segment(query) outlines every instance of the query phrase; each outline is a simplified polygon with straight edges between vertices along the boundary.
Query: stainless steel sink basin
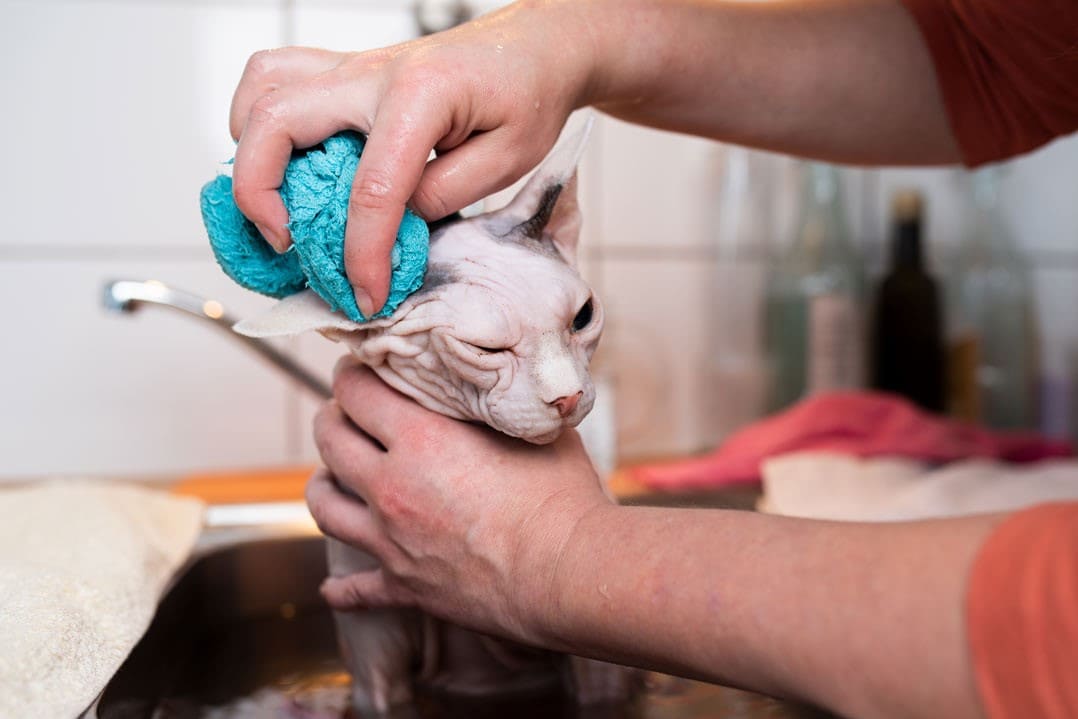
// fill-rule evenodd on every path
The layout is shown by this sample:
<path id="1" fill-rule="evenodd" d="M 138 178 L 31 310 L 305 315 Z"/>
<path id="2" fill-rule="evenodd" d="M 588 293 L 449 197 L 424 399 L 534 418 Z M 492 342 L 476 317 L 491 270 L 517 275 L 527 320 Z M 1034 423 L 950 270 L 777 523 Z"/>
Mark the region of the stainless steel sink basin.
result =
<path id="1" fill-rule="evenodd" d="M 338 657 L 332 616 L 316 591 L 325 574 L 325 545 L 321 537 L 303 536 L 250 542 L 209 550 L 193 561 L 165 598 L 149 630 L 102 694 L 95 709 L 98 719 L 157 719 L 277 717 L 293 719 L 356 718 L 347 704 L 348 678 Z M 732 689 L 656 675 L 644 696 L 630 706 L 578 708 L 557 689 L 499 700 L 457 699 L 420 690 L 416 703 L 393 715 L 418 719 L 551 718 L 603 719 L 617 717 L 660 719 L 679 717 L 825 717 L 815 710 Z"/>

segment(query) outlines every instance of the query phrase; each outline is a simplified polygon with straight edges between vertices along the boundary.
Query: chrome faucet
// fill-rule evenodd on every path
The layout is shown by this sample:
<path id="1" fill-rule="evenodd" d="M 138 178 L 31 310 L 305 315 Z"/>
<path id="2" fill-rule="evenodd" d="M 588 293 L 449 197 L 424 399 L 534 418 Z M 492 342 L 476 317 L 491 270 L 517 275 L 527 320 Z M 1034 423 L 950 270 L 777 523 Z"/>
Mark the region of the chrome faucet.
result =
<path id="1" fill-rule="evenodd" d="M 286 354 L 281 352 L 266 341 L 237 334 L 231 329 L 237 320 L 226 313 L 220 302 L 177 289 L 155 280 L 144 281 L 119 280 L 109 282 L 104 286 L 103 307 L 115 312 L 132 313 L 145 304 L 164 306 L 209 321 L 280 369 L 311 392 L 324 399 L 332 397 L 332 391 L 327 384 Z"/>

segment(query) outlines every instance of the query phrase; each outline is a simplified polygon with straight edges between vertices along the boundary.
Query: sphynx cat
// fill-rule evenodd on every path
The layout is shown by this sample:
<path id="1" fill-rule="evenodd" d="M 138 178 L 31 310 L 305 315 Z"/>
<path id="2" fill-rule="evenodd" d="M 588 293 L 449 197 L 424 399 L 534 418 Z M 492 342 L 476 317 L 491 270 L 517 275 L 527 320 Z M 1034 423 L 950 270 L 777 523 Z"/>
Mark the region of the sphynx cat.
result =
<path id="1" fill-rule="evenodd" d="M 507 207 L 468 219 L 456 218 L 433 226 L 427 272 L 423 286 L 388 318 L 357 324 L 334 312 L 311 290 L 286 298 L 262 317 L 242 322 L 235 329 L 250 336 L 286 335 L 315 330 L 342 343 L 386 383 L 431 410 L 462 420 L 480 421 L 504 433 L 537 444 L 553 442 L 565 429 L 576 426 L 592 408 L 596 393 L 587 367 L 601 335 L 604 320 L 602 304 L 576 270 L 576 249 L 582 220 L 576 194 L 576 167 L 592 123 L 590 119 L 552 152 Z M 411 610 L 366 610 L 335 613 L 342 652 L 353 677 L 353 705 L 361 712 L 378 716 L 411 699 L 414 682 L 458 694 L 483 695 L 548 687 L 560 681 L 582 705 L 627 699 L 640 678 L 637 670 L 532 649 L 456 627 Z M 366 553 L 328 537 L 329 570 L 335 576 L 376 568 L 378 562 Z"/>

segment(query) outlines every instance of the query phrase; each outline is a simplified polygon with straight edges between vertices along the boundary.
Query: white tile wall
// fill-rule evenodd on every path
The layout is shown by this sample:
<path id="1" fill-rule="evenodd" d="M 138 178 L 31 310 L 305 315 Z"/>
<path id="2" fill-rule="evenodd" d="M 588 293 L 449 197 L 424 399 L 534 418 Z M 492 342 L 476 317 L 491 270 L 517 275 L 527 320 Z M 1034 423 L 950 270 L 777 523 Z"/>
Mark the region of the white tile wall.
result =
<path id="1" fill-rule="evenodd" d="M 0 393 L 4 398 L 0 419 L 0 476 L 21 477 L 51 473 L 134 474 L 174 473 L 218 467 L 276 464 L 297 460 L 298 446 L 287 433 L 286 402 L 290 387 L 231 338 L 202 323 L 162 309 L 147 307 L 132 315 L 110 314 L 101 308 L 102 283 L 113 278 L 154 278 L 219 299 L 232 311 L 248 315 L 269 302 L 234 285 L 209 261 L 78 260 L 0 261 L 0 306 L 5 308 L 5 344 Z"/>
<path id="2" fill-rule="evenodd" d="M 597 211 L 603 231 L 603 248 L 632 247 L 678 251 L 698 249 L 710 243 L 709 226 L 721 176 L 721 146 L 715 142 L 635 126 L 607 117 L 595 142 L 602 159 L 603 178 Z"/>
<path id="3" fill-rule="evenodd" d="M 292 4 L 290 30 L 287 42 L 295 45 L 319 47 L 342 51 L 371 49 L 408 40 L 416 35 L 416 26 L 410 3 L 403 0 L 395 2 L 344 2 L 329 0 L 297 0 Z"/>
<path id="4" fill-rule="evenodd" d="M 650 457 L 702 450 L 715 437 L 713 418 L 706 415 L 707 405 L 699 400 L 718 389 L 700 380 L 710 353 L 707 335 L 701 332 L 699 318 L 711 315 L 707 310 L 713 276 L 709 263 L 678 260 L 604 259 L 602 267 L 607 323 L 594 371 L 609 376 L 616 391 L 618 447 L 622 457 Z"/>
<path id="5" fill-rule="evenodd" d="M 233 145 L 227 130 L 227 114 L 232 92 L 248 56 L 258 49 L 280 45 L 284 35 L 283 13 L 272 3 L 135 2 L 92 0 L 1 0 L 0 11 L 0 91 L 6 99 L 0 130 L 6 139 L 4 172 L 0 174 L 0 193 L 5 209 L 4 247 L 146 247 L 155 249 L 204 246 L 204 235 L 198 213 L 197 189 L 214 174 L 216 164 L 231 157 Z"/>
<path id="6" fill-rule="evenodd" d="M 317 404 L 211 329 L 159 310 L 132 317 L 107 316 L 98 307 L 100 284 L 110 276 L 156 277 L 222 299 L 244 314 L 266 303 L 226 281 L 209 259 L 197 210 L 197 189 L 233 151 L 226 124 L 230 96 L 248 55 L 258 49 L 292 43 L 359 50 L 405 40 L 416 31 L 408 0 L 0 0 L 0 94 L 9 99 L 0 118 L 0 132 L 8 140 L 0 188 L 0 212 L 6 228 L 0 243 L 0 298 L 7 320 L 0 385 L 0 478 L 63 472 L 155 474 L 316 460 L 308 424 Z M 751 349 L 758 341 L 758 301 L 765 271 L 763 247 L 731 263 L 714 231 L 725 149 L 714 143 L 634 127 L 606 118 L 599 121 L 581 169 L 581 201 L 585 215 L 581 260 L 585 273 L 605 299 L 611 324 L 596 369 L 614 382 L 622 458 L 662 455 L 703 449 L 754 415 L 763 368 Z M 1078 283 L 1078 138 L 1070 138 L 1011 165 L 1005 180 L 1012 221 L 1036 265 L 1047 383 L 1056 398 L 1050 422 L 1074 432 L 1078 365 L 1078 331 L 1071 321 Z M 930 192 L 929 236 L 939 257 L 959 234 L 956 173 L 948 170 L 848 171 L 846 184 L 851 226 L 872 268 L 883 256 L 889 195 L 898 185 L 919 184 Z M 292 345 L 305 362 L 327 375 L 341 349 L 317 337 L 304 337 Z M 791 189 L 786 187 L 774 198 L 775 212 L 789 225 Z M 779 231 L 776 247 L 790 234 Z"/>

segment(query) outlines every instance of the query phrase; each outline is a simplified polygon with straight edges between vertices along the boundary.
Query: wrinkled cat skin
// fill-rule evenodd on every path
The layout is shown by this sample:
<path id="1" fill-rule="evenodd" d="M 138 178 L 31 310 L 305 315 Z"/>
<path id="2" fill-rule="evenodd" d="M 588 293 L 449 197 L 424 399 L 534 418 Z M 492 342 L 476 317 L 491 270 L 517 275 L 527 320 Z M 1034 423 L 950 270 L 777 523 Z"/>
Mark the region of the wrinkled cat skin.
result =
<path id="1" fill-rule="evenodd" d="M 602 308 L 573 268 L 559 256 L 532 250 L 518 242 L 491 242 L 487 226 L 491 221 L 478 218 L 451 224 L 435 237 L 431 247 L 432 270 L 445 272 L 453 280 L 419 293 L 398 311 L 399 319 L 386 327 L 368 331 L 357 342 L 349 332 L 339 337 L 387 383 L 430 409 L 460 419 L 479 420 L 507 434 L 537 443 L 552 442 L 566 427 L 576 426 L 592 407 L 596 391 L 586 368 L 602 331 Z M 573 321 L 590 302 L 591 322 L 574 331 Z"/>
<path id="2" fill-rule="evenodd" d="M 506 209 L 444 224 L 432 233 L 427 278 L 421 290 L 403 303 L 391 317 L 358 325 L 333 312 L 310 290 L 287 298 L 262 317 L 240 323 L 236 330 L 254 336 L 293 334 L 313 329 L 341 342 L 391 386 L 431 410 L 459 419 L 481 421 L 508 435 L 541 444 L 553 441 L 565 428 L 576 426 L 592 408 L 596 393 L 587 368 L 603 328 L 603 307 L 573 266 L 581 219 L 575 191 L 575 162 L 580 146 L 556 150 Z"/>
<path id="3" fill-rule="evenodd" d="M 343 343 L 389 385 L 431 410 L 462 420 L 481 421 L 506 434 L 539 444 L 552 442 L 567 428 L 576 426 L 592 408 L 596 393 L 587 368 L 603 329 L 603 307 L 574 268 L 581 219 L 576 196 L 575 167 L 591 124 L 554 150 L 506 209 L 440 224 L 432 233 L 427 275 L 423 287 L 387 318 L 358 325 L 333 312 L 310 290 L 285 299 L 264 316 L 238 324 L 236 330 L 252 336 L 286 335 L 314 330 Z M 532 649 L 465 630 L 408 609 L 335 613 L 341 650 L 353 678 L 353 706 L 364 715 L 382 715 L 411 699 L 414 680 L 454 694 L 491 695 L 516 690 L 531 690 L 560 681 L 583 705 L 628 699 L 639 681 L 638 671 L 614 665 Z M 377 562 L 369 554 L 327 537 L 330 574 L 341 576 L 374 568 Z"/>

